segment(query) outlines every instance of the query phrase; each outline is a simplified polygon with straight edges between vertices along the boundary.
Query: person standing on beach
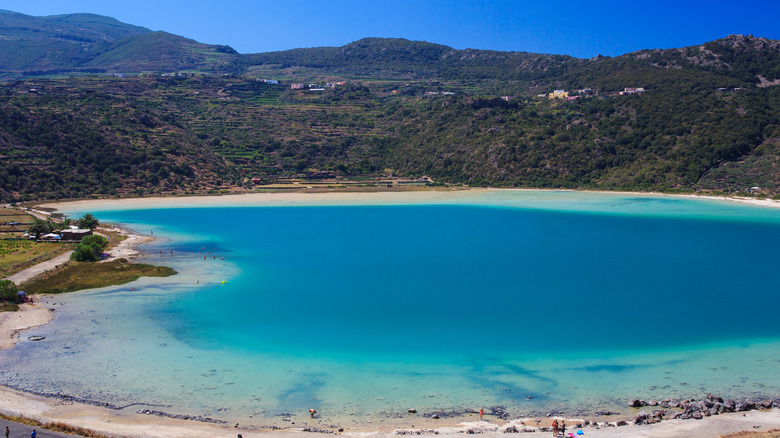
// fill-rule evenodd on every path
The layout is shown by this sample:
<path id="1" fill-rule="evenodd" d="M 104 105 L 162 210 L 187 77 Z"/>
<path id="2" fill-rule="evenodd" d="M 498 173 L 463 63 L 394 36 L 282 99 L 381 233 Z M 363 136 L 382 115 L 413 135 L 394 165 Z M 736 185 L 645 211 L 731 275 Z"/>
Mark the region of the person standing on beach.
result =
<path id="1" fill-rule="evenodd" d="M 9 438 L 10 431 L 8 426 L 6 426 L 5 429 L 5 438 Z"/>
<path id="2" fill-rule="evenodd" d="M 33 431 L 32 431 L 30 436 L 32 437 L 30 438 L 35 438 L 37 437 L 37 433 L 35 429 L 33 429 Z"/>
<path id="3" fill-rule="evenodd" d="M 479 412 L 480 417 L 480 421 L 484 420 L 483 419 L 484 411 L 485 410 L 481 408 Z"/>
<path id="4" fill-rule="evenodd" d="M 553 436 L 557 438 L 558 436 L 558 432 L 559 428 L 558 424 L 557 419 L 554 419 L 552 423 L 553 432 Z"/>
<path id="5" fill-rule="evenodd" d="M 566 426 L 565 421 L 562 421 L 561 424 L 560 428 L 561 430 L 561 436 L 564 436 L 565 438 L 565 434 Z"/>

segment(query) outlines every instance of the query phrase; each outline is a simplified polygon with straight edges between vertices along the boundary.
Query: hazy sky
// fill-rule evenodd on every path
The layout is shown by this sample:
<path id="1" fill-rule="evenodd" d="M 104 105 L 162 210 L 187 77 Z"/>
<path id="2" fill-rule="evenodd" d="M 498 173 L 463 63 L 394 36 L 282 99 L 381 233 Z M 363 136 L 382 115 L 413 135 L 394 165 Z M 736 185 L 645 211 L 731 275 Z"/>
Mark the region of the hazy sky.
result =
<path id="1" fill-rule="evenodd" d="M 734 34 L 748 34 L 780 40 L 780 0 L 729 1 L 669 0 L 654 1 L 606 0 L 579 1 L 559 0 L 498 0 L 494 1 L 462 0 L 356 0 L 322 1 L 300 0 L 290 2 L 282 0 L 33 0 L 1 0 L 0 8 L 37 16 L 87 12 L 110 16 L 124 22 L 181 35 L 205 43 L 230 45 L 241 53 L 251 53 L 317 46 L 340 46 L 364 37 L 396 37 L 440 43 L 459 49 L 469 48 L 563 54 L 589 58 L 598 54 L 613 56 L 641 49 L 681 47 L 698 44 Z"/>

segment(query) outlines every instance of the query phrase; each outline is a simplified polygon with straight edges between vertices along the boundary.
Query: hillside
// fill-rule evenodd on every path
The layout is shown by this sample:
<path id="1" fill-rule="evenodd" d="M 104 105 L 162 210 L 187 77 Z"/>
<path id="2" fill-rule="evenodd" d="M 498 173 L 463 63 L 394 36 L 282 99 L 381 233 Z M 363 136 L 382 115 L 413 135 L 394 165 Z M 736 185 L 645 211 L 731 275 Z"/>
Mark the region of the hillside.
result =
<path id="1" fill-rule="evenodd" d="M 3 87 L 0 102 L 0 158 L 5 163 L 0 170 L 0 201 L 40 198 L 71 198 L 95 195 L 141 195 L 148 192 L 179 192 L 213 190 L 236 182 L 236 171 L 222 157 L 212 151 L 206 144 L 163 114 L 147 109 L 119 93 L 105 93 L 102 84 L 86 80 L 75 87 L 62 81 L 40 81 L 36 83 L 36 93 L 30 93 L 26 85 Z"/>
<path id="2" fill-rule="evenodd" d="M 26 68 L 52 67 L 47 72 L 101 72 L 96 77 L 34 78 L 0 83 L 0 154 L 6 164 L 0 171 L 0 197 L 3 201 L 102 194 L 191 193 L 254 187 L 254 183 L 333 177 L 363 180 L 368 184 L 389 177 L 432 177 L 437 184 L 687 192 L 700 191 L 780 196 L 780 41 L 737 35 L 691 47 L 661 50 L 649 49 L 614 57 L 579 59 L 566 56 L 451 48 L 443 45 L 400 39 L 366 38 L 346 45 L 240 56 L 228 46 L 206 45 L 174 35 L 125 25 L 108 18 L 82 14 L 58 17 L 25 17 L 3 12 L 0 33 L 19 40 L 40 32 L 48 43 L 78 46 L 83 53 L 69 61 L 46 57 L 34 59 L 36 51 L 30 48 Z M 113 78 L 104 74 L 106 73 L 195 71 L 199 74 Z M 547 99 L 554 89 L 567 90 L 569 98 Z M 25 76 L 31 72 L 4 70 L 7 75 Z M 292 83 L 305 83 L 302 89 L 290 89 Z"/>
<path id="3" fill-rule="evenodd" d="M 71 74 L 162 72 L 192 70 L 216 73 L 235 72 L 236 52 L 227 46 L 206 45 L 188 39 L 163 32 L 154 32 L 145 28 L 126 24 L 112 18 L 91 14 L 74 14 L 40 17 L 35 17 L 8 11 L 0 10 L 0 66 L 0 80 L 5 80 L 44 75 Z"/>
<path id="4" fill-rule="evenodd" d="M 83 65 L 88 68 L 98 68 L 111 73 L 124 73 L 148 71 L 154 72 L 201 71 L 213 73 L 235 73 L 236 52 L 228 46 L 219 46 L 202 44 L 195 41 L 164 32 L 159 31 L 146 33 L 116 41 L 99 51 L 95 51 L 94 56 Z"/>
<path id="5" fill-rule="evenodd" d="M 436 182 L 483 186 L 672 191 L 718 191 L 744 194 L 754 189 L 769 195 L 780 195 L 780 87 L 752 87 L 739 91 L 718 91 L 718 77 L 701 77 L 670 68 L 658 87 L 638 95 L 603 94 L 569 102 L 545 99 L 511 99 L 467 94 L 429 95 L 416 93 L 423 85 L 399 85 L 400 93 L 387 93 L 361 84 L 350 84 L 316 93 L 234 76 L 92 78 L 16 82 L 0 87 L 0 154 L 7 166 L 0 170 L 0 195 L 4 201 L 31 198 L 72 197 L 92 194 L 191 193 L 239 187 L 252 188 L 251 177 L 270 182 L 324 172 L 347 178 L 380 179 L 390 174 L 408 177 L 431 176 Z"/>
<path id="6" fill-rule="evenodd" d="M 504 81 L 533 81 L 558 75 L 582 62 L 569 56 L 534 54 L 523 52 L 503 52 L 470 49 L 458 50 L 442 45 L 396 38 L 366 38 L 338 48 L 329 47 L 302 49 L 247 55 L 241 58 L 248 73 L 258 75 L 287 77 L 293 70 L 297 76 L 320 78 L 336 75 L 349 78 L 402 79 L 457 81 L 499 80 Z"/>

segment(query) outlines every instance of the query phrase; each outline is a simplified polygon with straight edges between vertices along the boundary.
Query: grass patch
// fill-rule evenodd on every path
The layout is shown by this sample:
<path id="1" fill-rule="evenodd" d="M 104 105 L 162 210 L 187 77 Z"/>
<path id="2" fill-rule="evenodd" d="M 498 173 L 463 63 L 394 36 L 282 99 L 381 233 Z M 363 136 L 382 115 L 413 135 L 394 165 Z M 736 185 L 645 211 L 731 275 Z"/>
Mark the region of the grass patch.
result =
<path id="1" fill-rule="evenodd" d="M 0 302 L 0 312 L 5 312 L 16 311 L 20 310 L 18 305 L 14 303 Z"/>
<path id="2" fill-rule="evenodd" d="M 21 284 L 20 289 L 24 290 L 29 294 L 47 293 L 54 294 L 123 284 L 134 281 L 141 277 L 166 277 L 176 274 L 176 271 L 169 267 L 130 263 L 125 259 L 119 259 L 106 263 L 84 262 L 77 262 L 71 261 L 49 272 Z"/>

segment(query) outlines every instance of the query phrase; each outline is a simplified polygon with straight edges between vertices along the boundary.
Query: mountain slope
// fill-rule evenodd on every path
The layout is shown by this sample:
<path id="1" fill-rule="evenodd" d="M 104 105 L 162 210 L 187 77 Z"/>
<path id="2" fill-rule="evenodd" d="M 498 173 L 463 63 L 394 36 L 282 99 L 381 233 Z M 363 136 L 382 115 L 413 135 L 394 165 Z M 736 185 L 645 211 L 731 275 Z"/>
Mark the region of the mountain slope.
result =
<path id="1" fill-rule="evenodd" d="M 84 66 L 104 69 L 109 72 L 138 72 L 146 70 L 154 72 L 165 72 L 187 70 L 205 70 L 212 73 L 223 72 L 235 72 L 234 64 L 237 58 L 236 52 L 228 46 L 207 45 L 165 32 L 157 31 L 134 36 L 116 41 L 106 47 L 86 62 Z"/>
<path id="2" fill-rule="evenodd" d="M 35 85 L 51 94 L 5 93 L 0 100 L 0 157 L 4 164 L 0 169 L 0 199 L 73 198 L 100 194 L 111 195 L 132 194 L 139 195 L 149 191 L 179 192 L 212 189 L 222 185 L 235 183 L 236 172 L 224 159 L 167 115 L 138 104 L 132 98 L 100 92 L 100 83 L 86 82 L 87 87 L 72 93 L 52 87 L 58 82 L 45 81 Z"/>
<path id="3" fill-rule="evenodd" d="M 0 11 L 0 67 L 0 79 L 12 79 L 28 76 L 77 72 L 101 73 L 106 72 L 139 72 L 143 71 L 164 72 L 183 70 L 194 70 L 214 73 L 237 72 L 234 65 L 239 55 L 229 46 L 208 45 L 164 32 L 154 32 L 145 28 L 126 24 L 112 18 L 91 14 L 75 14 L 41 17 L 34 17 L 7 11 Z"/>
<path id="4" fill-rule="evenodd" d="M 0 10 L 0 50 L 3 54 L 0 70 L 12 71 L 45 70 L 74 67 L 89 60 L 93 50 L 120 39 L 142 34 L 151 31 L 145 28 L 122 23 L 112 18 L 91 14 L 75 14 L 41 17 L 34 17 L 8 11 Z"/>
<path id="5" fill-rule="evenodd" d="M 576 64 L 580 61 L 569 56 L 535 54 L 523 52 L 502 52 L 471 49 L 459 50 L 443 45 L 397 38 L 365 38 L 340 47 L 324 47 L 245 55 L 242 60 L 248 71 L 274 75 L 274 70 L 281 71 L 295 66 L 301 75 L 344 75 L 354 77 L 371 77 L 379 79 L 503 80 L 531 80 L 559 74 L 571 64 Z"/>
<path id="6" fill-rule="evenodd" d="M 687 70 L 713 73 L 731 77 L 741 82 L 748 83 L 759 83 L 758 75 L 767 78 L 780 78 L 780 41 L 741 35 L 731 35 L 727 37 L 700 45 L 682 48 L 661 50 L 644 50 L 625 55 L 624 58 L 633 58 L 646 64 L 669 69 L 683 69 Z"/>

